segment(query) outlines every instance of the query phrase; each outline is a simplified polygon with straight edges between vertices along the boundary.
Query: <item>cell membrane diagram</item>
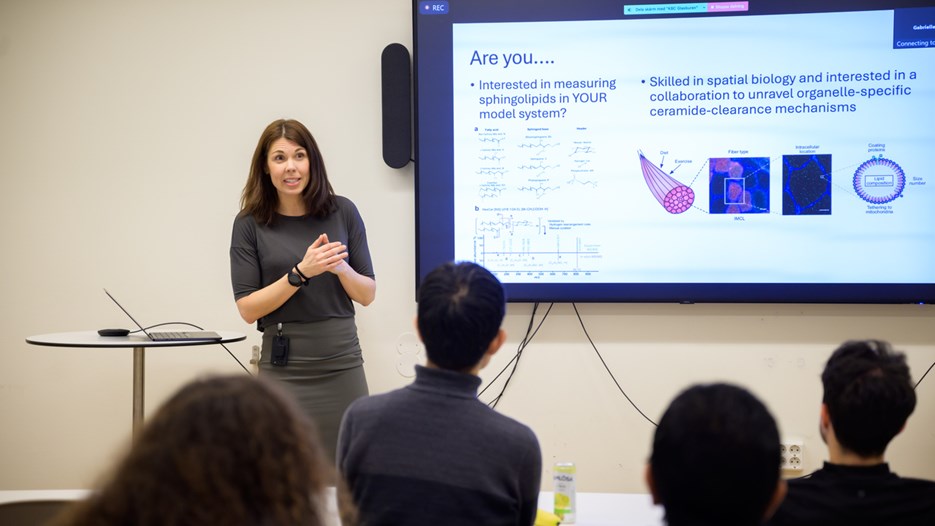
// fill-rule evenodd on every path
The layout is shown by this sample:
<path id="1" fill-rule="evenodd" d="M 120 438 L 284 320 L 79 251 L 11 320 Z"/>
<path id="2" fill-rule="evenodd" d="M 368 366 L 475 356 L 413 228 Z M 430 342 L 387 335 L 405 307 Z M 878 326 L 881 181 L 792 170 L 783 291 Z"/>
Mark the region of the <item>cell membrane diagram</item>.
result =
<path id="1" fill-rule="evenodd" d="M 891 202 L 902 195 L 906 184 L 906 177 L 901 167 L 893 161 L 882 157 L 877 157 L 866 161 L 857 168 L 854 175 L 853 186 L 858 196 L 867 202 L 873 204 L 883 204 Z"/>

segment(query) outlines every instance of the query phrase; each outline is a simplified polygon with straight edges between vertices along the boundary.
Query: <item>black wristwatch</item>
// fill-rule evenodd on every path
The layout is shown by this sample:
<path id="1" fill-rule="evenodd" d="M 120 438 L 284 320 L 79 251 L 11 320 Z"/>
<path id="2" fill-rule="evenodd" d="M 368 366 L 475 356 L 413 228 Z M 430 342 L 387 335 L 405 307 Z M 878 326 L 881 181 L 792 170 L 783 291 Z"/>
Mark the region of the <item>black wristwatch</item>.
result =
<path id="1" fill-rule="evenodd" d="M 295 287 L 299 287 L 303 285 L 303 281 L 301 277 L 292 270 L 291 269 L 288 275 L 288 280 L 289 284 Z"/>
<path id="2" fill-rule="evenodd" d="M 297 264 L 293 267 L 294 272 L 296 272 L 301 278 L 303 280 L 303 284 L 307 284 L 308 283 L 310 278 L 304 275 L 299 268 Z"/>

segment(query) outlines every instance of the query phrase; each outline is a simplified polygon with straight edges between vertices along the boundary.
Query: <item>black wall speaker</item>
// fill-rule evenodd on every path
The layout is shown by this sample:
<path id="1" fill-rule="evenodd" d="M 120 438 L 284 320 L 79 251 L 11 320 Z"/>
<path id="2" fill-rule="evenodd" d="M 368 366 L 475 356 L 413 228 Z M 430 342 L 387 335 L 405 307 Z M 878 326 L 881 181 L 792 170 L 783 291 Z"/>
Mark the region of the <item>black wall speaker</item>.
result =
<path id="1" fill-rule="evenodd" d="M 411 91 L 410 54 L 408 50 L 403 44 L 393 43 L 383 49 L 381 61 L 382 89 L 382 123 L 383 155 L 384 163 L 393 168 L 401 168 L 407 165 L 411 158 L 412 138 Z"/>

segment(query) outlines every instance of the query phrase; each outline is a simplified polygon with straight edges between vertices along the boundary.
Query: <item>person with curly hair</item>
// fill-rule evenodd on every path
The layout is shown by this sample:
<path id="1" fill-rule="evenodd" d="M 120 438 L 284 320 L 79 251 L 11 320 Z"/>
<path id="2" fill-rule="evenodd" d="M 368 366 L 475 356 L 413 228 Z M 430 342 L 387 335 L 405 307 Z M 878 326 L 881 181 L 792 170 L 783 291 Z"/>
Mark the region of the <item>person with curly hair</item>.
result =
<path id="1" fill-rule="evenodd" d="M 328 485 L 335 477 L 318 441 L 314 425 L 286 392 L 268 381 L 244 375 L 210 377 L 196 380 L 186 385 L 168 399 L 135 437 L 127 454 L 104 480 L 100 488 L 68 509 L 53 523 L 57 526 L 129 525 L 142 526 L 184 525 L 189 526 L 326 526 L 334 512 L 328 510 L 332 497 Z M 349 508 L 341 512 L 346 524 L 353 523 L 353 511 Z"/>

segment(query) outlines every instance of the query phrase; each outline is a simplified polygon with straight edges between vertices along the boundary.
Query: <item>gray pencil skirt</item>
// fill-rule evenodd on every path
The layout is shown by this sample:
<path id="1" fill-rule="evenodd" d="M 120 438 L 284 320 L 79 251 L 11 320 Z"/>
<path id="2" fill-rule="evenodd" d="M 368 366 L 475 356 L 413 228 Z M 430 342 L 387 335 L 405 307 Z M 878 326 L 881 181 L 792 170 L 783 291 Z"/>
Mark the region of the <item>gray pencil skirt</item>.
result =
<path id="1" fill-rule="evenodd" d="M 330 319 L 316 322 L 283 324 L 283 335 L 290 339 L 290 352 L 287 366 L 273 366 L 270 361 L 273 339 L 277 332 L 276 324 L 264 329 L 260 365 L 260 374 L 278 381 L 297 398 L 300 405 L 313 420 L 318 428 L 324 451 L 330 462 L 334 462 L 338 430 L 345 410 L 352 401 L 369 394 L 363 367 L 363 361 L 354 317 Z"/>

